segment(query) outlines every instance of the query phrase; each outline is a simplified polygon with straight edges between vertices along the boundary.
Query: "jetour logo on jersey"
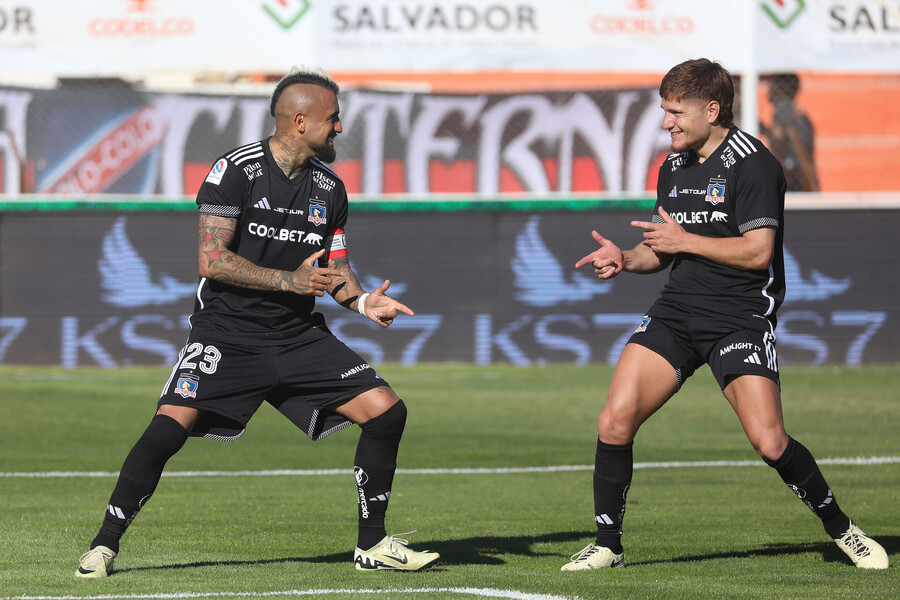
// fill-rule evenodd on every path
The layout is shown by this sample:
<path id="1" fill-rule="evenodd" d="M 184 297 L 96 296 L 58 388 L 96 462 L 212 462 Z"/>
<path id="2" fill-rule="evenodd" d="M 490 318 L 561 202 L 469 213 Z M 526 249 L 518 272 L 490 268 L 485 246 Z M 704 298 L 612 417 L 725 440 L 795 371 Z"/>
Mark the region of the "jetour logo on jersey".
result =
<path id="1" fill-rule="evenodd" d="M 725 179 L 720 179 L 712 178 L 708 186 L 705 200 L 714 205 L 724 202 L 725 198 Z"/>

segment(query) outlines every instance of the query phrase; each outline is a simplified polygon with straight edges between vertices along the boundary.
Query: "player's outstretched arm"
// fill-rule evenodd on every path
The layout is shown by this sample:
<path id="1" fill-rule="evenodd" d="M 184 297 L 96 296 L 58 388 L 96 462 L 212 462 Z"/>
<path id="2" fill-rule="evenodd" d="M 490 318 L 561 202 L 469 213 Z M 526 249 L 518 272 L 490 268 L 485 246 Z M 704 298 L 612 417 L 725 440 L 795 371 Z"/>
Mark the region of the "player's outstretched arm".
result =
<path id="1" fill-rule="evenodd" d="M 624 271 L 638 273 L 652 273 L 658 271 L 667 266 L 669 262 L 665 257 L 661 257 L 644 244 L 640 244 L 633 249 L 624 251 L 596 231 L 592 231 L 592 237 L 600 245 L 599 249 L 584 257 L 577 262 L 575 267 L 579 268 L 590 263 L 600 279 L 610 279 Z"/>
<path id="2" fill-rule="evenodd" d="M 250 289 L 273 291 L 285 291 L 303 295 L 323 296 L 335 277 L 341 275 L 338 271 L 328 268 L 316 267 L 316 262 L 324 253 L 324 249 L 312 255 L 295 271 L 285 271 L 261 267 L 234 253 L 229 248 L 234 238 L 238 220 L 201 214 L 199 226 L 199 274 L 208 279 Z"/>
<path id="3" fill-rule="evenodd" d="M 340 272 L 341 276 L 335 279 L 328 291 L 338 303 L 351 310 L 356 311 L 384 327 L 388 327 L 400 311 L 414 317 L 414 312 L 405 305 L 385 294 L 391 283 L 387 280 L 370 293 L 365 293 L 349 263 L 349 259 L 345 257 L 329 259 L 329 267 Z"/>

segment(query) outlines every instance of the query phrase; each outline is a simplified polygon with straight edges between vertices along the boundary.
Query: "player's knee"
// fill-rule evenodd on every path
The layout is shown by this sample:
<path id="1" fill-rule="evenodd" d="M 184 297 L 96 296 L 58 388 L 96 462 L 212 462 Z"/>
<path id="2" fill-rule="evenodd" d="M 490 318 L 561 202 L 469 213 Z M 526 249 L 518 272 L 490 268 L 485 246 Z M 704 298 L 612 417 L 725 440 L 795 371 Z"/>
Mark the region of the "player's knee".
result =
<path id="1" fill-rule="evenodd" d="M 774 434 L 761 437 L 755 440 L 751 440 L 752 445 L 761 458 L 767 462 L 774 462 L 781 458 L 787 448 L 788 442 L 788 436 L 782 433 L 781 435 Z"/>
<path id="2" fill-rule="evenodd" d="M 402 399 L 398 399 L 394 404 L 381 414 L 365 422 L 360 424 L 360 426 L 364 433 L 377 437 L 389 437 L 401 435 L 404 429 L 407 417 L 407 409 Z"/>
<path id="3" fill-rule="evenodd" d="M 165 415 L 156 415 L 144 432 L 135 447 L 139 449 L 143 456 L 149 461 L 166 461 L 180 450 L 189 436 L 188 432 L 174 419 Z"/>
<path id="4" fill-rule="evenodd" d="M 636 432 L 630 420 L 615 414 L 611 411 L 603 410 L 598 418 L 598 436 L 601 441 L 608 444 L 623 445 L 631 442 Z"/>

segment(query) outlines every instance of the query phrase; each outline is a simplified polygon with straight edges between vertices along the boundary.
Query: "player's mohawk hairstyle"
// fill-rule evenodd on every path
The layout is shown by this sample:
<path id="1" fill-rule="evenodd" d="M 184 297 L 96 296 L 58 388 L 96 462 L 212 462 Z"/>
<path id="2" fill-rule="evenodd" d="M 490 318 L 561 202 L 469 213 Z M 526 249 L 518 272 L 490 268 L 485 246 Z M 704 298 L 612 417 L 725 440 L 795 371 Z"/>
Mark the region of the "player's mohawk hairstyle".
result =
<path id="1" fill-rule="evenodd" d="M 271 96 L 270 113 L 274 118 L 275 114 L 275 107 L 284 89 L 289 86 L 295 84 L 313 84 L 327 89 L 338 95 L 340 91 L 339 86 L 329 74 L 319 67 L 313 67 L 305 66 L 293 66 L 288 74 L 281 79 L 276 86 Z"/>

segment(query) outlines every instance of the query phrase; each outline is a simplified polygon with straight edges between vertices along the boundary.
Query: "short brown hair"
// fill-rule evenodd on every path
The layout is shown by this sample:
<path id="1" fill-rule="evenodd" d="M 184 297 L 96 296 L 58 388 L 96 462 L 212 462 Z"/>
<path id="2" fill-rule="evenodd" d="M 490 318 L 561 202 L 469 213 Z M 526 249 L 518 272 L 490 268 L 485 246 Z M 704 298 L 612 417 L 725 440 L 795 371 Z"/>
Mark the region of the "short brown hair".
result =
<path id="1" fill-rule="evenodd" d="M 716 124 L 729 128 L 734 126 L 733 119 L 734 83 L 732 76 L 721 64 L 702 58 L 685 61 L 675 66 L 664 76 L 659 88 L 659 95 L 663 100 L 680 101 L 687 100 L 716 101 L 721 106 Z"/>

